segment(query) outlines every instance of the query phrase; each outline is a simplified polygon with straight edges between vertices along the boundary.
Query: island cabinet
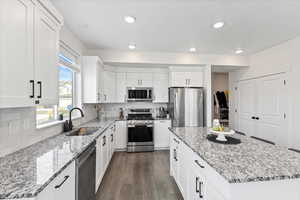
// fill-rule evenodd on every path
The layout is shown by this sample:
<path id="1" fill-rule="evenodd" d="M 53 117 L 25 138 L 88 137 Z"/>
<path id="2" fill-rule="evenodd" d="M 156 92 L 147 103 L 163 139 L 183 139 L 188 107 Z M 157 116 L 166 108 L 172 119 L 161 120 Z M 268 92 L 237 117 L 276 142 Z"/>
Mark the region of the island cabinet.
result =
<path id="1" fill-rule="evenodd" d="M 65 169 L 52 181 L 47 186 L 42 192 L 38 194 L 38 196 L 34 199 L 39 200 L 67 200 L 65 199 L 71 200 L 75 200 L 75 185 L 76 181 L 75 176 L 75 161 L 74 161 Z"/>
<path id="2" fill-rule="evenodd" d="M 276 180 L 248 182 L 235 180 L 227 180 L 211 166 L 206 161 L 202 159 L 201 154 L 209 153 L 211 152 L 194 152 L 186 143 L 171 132 L 170 151 L 170 172 L 179 188 L 185 200 L 260 200 L 264 200 L 268 199 L 273 200 L 281 200 L 285 199 L 292 200 L 300 200 L 300 179 L 290 179 Z M 243 171 L 231 171 L 235 174 L 243 174 Z M 253 173 L 255 173 L 255 169 L 253 169 Z"/>

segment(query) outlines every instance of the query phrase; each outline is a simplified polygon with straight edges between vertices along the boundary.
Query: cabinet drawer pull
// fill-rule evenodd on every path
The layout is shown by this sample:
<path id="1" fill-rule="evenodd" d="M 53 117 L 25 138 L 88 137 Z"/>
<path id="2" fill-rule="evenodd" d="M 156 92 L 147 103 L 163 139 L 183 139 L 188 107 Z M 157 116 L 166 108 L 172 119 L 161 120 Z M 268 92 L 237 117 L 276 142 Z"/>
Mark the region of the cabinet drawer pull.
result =
<path id="1" fill-rule="evenodd" d="M 43 82 L 39 81 L 37 83 L 39 86 L 39 96 L 38 94 L 37 98 L 42 98 L 42 83 Z"/>
<path id="2" fill-rule="evenodd" d="M 197 160 L 195 160 L 195 163 L 201 168 L 205 168 L 205 166 L 201 165 L 199 161 Z"/>
<path id="3" fill-rule="evenodd" d="M 30 95 L 30 98 L 34 98 L 35 94 L 35 85 L 34 80 L 30 80 L 31 85 L 32 89 L 32 95 Z"/>
<path id="4" fill-rule="evenodd" d="M 68 175 L 66 176 L 65 176 L 63 181 L 58 185 L 55 186 L 55 189 L 59 189 L 67 180 L 70 176 Z"/>

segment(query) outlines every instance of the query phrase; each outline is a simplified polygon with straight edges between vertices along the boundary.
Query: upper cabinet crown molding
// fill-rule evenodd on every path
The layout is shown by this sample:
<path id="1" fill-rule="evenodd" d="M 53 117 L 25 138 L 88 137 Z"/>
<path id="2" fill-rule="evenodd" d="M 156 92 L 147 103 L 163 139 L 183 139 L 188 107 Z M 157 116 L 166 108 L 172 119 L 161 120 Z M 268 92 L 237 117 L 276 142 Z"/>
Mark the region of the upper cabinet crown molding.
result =
<path id="1" fill-rule="evenodd" d="M 186 66 L 170 66 L 169 69 L 170 72 L 187 72 L 200 71 L 204 71 L 204 70 L 206 66 L 207 65 L 200 65 L 198 66 L 192 66 L 194 67 Z"/>
<path id="2" fill-rule="evenodd" d="M 64 22 L 64 18 L 63 17 L 60 13 L 53 5 L 49 0 L 33 0 L 35 1 L 46 10 L 47 10 L 47 11 L 56 21 L 56 22 L 62 26 L 63 26 Z"/>

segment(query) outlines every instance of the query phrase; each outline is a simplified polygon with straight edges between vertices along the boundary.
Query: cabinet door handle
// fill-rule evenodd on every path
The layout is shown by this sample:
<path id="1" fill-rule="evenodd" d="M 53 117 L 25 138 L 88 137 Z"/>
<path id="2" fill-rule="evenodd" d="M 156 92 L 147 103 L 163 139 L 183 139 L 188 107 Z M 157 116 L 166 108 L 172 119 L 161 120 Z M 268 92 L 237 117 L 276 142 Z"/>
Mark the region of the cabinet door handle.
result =
<path id="1" fill-rule="evenodd" d="M 30 95 L 30 98 L 34 98 L 35 94 L 35 85 L 34 80 L 30 80 L 31 85 L 32 89 L 32 95 Z"/>
<path id="2" fill-rule="evenodd" d="M 201 168 L 205 168 L 205 166 L 201 165 L 199 161 L 197 160 L 195 160 L 195 163 Z"/>
<path id="3" fill-rule="evenodd" d="M 177 161 L 178 161 L 177 156 L 177 152 L 175 148 L 174 151 L 174 160 Z"/>
<path id="4" fill-rule="evenodd" d="M 253 115 L 251 118 L 252 119 L 256 119 Z"/>
<path id="5" fill-rule="evenodd" d="M 55 189 L 59 189 L 67 180 L 70 176 L 68 175 L 66 176 L 65 176 L 63 181 L 58 185 L 55 186 Z"/>
<path id="6" fill-rule="evenodd" d="M 173 139 L 178 145 L 180 142 L 174 138 Z"/>
<path id="7" fill-rule="evenodd" d="M 261 118 L 257 117 L 254 119 L 258 120 Z"/>
<path id="8" fill-rule="evenodd" d="M 196 177 L 195 181 L 196 183 L 196 193 L 199 193 L 198 182 L 199 184 L 199 177 Z"/>
<path id="9" fill-rule="evenodd" d="M 111 142 L 113 142 L 114 138 L 112 133 L 111 136 Z"/>
<path id="10" fill-rule="evenodd" d="M 200 181 L 199 186 L 199 196 L 201 200 L 203 198 L 202 189 L 203 183 L 204 182 Z"/>
<path id="11" fill-rule="evenodd" d="M 102 146 L 105 146 L 106 144 L 106 136 L 103 136 L 103 142 Z"/>
<path id="12" fill-rule="evenodd" d="M 39 86 L 39 96 L 38 94 L 37 98 L 42 98 L 42 83 L 43 82 L 39 81 L 37 83 Z"/>

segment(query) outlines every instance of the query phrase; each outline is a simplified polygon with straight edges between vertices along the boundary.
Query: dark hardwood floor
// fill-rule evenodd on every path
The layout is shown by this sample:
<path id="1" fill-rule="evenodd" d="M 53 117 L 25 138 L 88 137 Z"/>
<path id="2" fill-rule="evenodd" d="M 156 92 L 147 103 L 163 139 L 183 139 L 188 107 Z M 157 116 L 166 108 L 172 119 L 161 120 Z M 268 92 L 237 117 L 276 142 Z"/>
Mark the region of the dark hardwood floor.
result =
<path id="1" fill-rule="evenodd" d="M 183 199 L 178 189 L 174 180 L 170 175 L 169 170 L 169 155 L 168 151 L 155 151 L 157 152 L 143 153 L 133 153 L 119 152 L 115 153 L 104 177 L 97 193 L 97 200 L 181 200 Z"/>

